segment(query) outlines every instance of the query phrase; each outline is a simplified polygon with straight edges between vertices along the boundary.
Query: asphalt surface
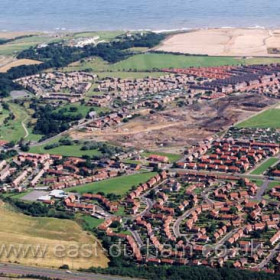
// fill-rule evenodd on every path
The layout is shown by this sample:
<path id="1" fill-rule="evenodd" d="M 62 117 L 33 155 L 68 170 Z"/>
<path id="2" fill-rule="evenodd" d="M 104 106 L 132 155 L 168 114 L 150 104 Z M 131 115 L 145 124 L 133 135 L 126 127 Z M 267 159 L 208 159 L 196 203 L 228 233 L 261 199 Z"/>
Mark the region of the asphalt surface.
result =
<path id="1" fill-rule="evenodd" d="M 64 280 L 125 280 L 132 279 L 136 280 L 136 278 L 129 278 L 117 276 L 105 275 L 88 273 L 76 272 L 67 271 L 63 270 L 32 267 L 22 266 L 23 265 L 5 264 L 0 264 L 0 273 L 8 274 L 12 274 L 21 276 L 26 275 L 31 275 L 42 276 Z"/>

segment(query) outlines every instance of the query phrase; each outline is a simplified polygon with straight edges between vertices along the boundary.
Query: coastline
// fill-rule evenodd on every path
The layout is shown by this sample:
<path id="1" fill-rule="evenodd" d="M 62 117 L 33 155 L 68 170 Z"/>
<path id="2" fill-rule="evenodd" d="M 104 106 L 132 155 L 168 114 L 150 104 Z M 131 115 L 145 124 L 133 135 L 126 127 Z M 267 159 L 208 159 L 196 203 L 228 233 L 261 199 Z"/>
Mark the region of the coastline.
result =
<path id="1" fill-rule="evenodd" d="M 100 29 L 91 29 L 79 28 L 75 29 L 67 28 L 58 28 L 46 30 L 35 29 L 19 30 L 6 30 L 4 29 L 0 30 L 0 36 L 3 34 L 14 34 L 18 33 L 23 34 L 28 34 L 32 33 L 41 34 L 45 34 L 68 33 L 79 33 L 102 32 L 113 32 L 117 31 L 126 32 L 143 32 L 166 33 L 181 33 L 200 30 L 226 29 L 238 29 L 259 30 L 257 29 L 266 30 L 275 30 L 280 29 L 280 27 L 273 27 L 256 25 L 254 26 L 227 26 L 205 27 L 181 27 L 168 29 L 144 28 L 137 28 L 139 29 L 130 28 L 104 29 L 106 30 Z"/>
<path id="2" fill-rule="evenodd" d="M 146 29 L 130 30 L 132 32 L 151 31 L 157 33 L 165 33 L 168 35 L 166 39 L 162 41 L 160 45 L 154 48 L 153 50 L 166 52 L 199 55 L 238 57 L 280 57 L 280 29 L 272 29 L 258 26 L 252 27 L 238 28 L 227 26 L 222 27 L 212 28 L 199 28 L 187 29 L 187 28 L 163 30 L 150 30 Z M 104 31 L 94 31 L 87 30 L 78 32 L 66 31 L 46 31 L 42 32 L 38 31 L 14 32 L 0 32 L 0 38 L 8 39 L 23 35 L 62 36 L 69 34 L 73 34 L 84 33 L 85 38 L 89 32 L 89 34 L 94 32 L 107 33 Z M 120 32 L 126 33 L 129 30 L 117 30 Z M 116 31 L 107 31 L 111 33 Z"/>

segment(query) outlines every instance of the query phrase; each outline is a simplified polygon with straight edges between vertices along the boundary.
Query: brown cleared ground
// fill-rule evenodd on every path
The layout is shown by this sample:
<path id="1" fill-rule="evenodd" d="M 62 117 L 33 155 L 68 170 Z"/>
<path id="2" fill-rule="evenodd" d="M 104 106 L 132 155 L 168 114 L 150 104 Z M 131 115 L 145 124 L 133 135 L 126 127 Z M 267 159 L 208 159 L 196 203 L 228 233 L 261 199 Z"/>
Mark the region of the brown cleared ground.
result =
<path id="1" fill-rule="evenodd" d="M 190 32 L 173 35 L 167 38 L 160 46 L 155 49 L 170 52 L 176 52 L 194 54 L 205 54 L 213 56 L 279 56 L 280 54 L 269 54 L 267 49 L 280 48 L 280 30 L 256 29 L 247 29 L 222 28 L 218 29 L 203 29 Z"/>
<path id="2" fill-rule="evenodd" d="M 5 66 L 0 67 L 0 72 L 3 73 L 4 73 L 11 69 L 11 68 L 24 65 L 28 65 L 41 64 L 42 62 L 34 60 L 28 59 L 18 59 L 20 60 L 15 60 L 4 65 Z"/>
<path id="3" fill-rule="evenodd" d="M 132 146 L 140 149 L 155 150 L 170 153 L 181 153 L 187 145 L 194 144 L 206 137 L 223 131 L 230 126 L 239 121 L 245 119 L 268 106 L 274 104 L 275 101 L 270 100 L 263 96 L 243 94 L 239 96 L 233 96 L 224 98 L 211 102 L 205 102 L 181 108 L 171 108 L 151 114 L 142 116 L 116 128 L 109 128 L 102 131 L 98 130 L 91 132 L 72 132 L 71 135 L 74 139 L 93 139 L 103 141 L 108 141 L 120 145 L 128 147 Z"/>
<path id="4" fill-rule="evenodd" d="M 57 268 L 66 263 L 71 269 L 88 268 L 92 266 L 99 267 L 107 267 L 108 260 L 103 251 L 101 246 L 91 234 L 82 230 L 78 224 L 73 221 L 49 218 L 36 218 L 24 215 L 20 213 L 16 212 L 7 205 L 0 201 L 0 238 L 1 242 L 0 262 L 15 262 L 23 265 L 49 267 Z M 96 244 L 97 244 L 96 250 L 97 254 L 88 258 L 82 255 L 82 249 L 79 256 L 72 258 L 69 255 L 70 246 L 80 247 L 84 244 Z M 3 249 L 4 244 L 8 248 L 12 245 L 17 249 L 8 255 Z M 63 257 L 58 252 L 62 245 L 66 249 Z M 41 249 L 36 258 L 35 251 L 38 245 Z M 32 250 L 28 251 L 28 246 L 31 246 Z M 44 257 L 42 257 L 44 251 L 46 252 Z M 18 250 L 23 247 L 22 251 Z"/>

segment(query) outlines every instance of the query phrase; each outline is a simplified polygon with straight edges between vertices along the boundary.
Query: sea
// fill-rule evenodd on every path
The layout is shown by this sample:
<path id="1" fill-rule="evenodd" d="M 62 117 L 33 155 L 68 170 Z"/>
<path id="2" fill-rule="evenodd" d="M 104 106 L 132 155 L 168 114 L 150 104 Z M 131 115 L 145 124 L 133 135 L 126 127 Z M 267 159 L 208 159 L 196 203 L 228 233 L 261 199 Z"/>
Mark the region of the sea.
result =
<path id="1" fill-rule="evenodd" d="M 51 31 L 66 30 L 71 31 L 104 30 L 152 30 L 156 31 L 167 30 L 186 30 L 196 28 L 229 27 L 245 27 L 254 28 L 258 27 L 267 28 L 276 28 L 280 27 L 280 0 L 0 0 L 0 31 Z"/>

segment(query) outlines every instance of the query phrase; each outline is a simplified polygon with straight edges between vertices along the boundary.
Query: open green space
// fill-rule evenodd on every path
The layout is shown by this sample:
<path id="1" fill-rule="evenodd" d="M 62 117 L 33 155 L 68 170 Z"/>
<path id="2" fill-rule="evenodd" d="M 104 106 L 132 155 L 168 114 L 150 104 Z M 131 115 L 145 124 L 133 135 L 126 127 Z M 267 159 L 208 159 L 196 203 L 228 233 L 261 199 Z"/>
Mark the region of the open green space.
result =
<path id="1" fill-rule="evenodd" d="M 96 72 L 104 72 L 112 71 L 116 72 L 125 71 L 123 72 L 132 71 L 156 71 L 163 68 L 176 68 L 199 67 L 229 65 L 235 65 L 244 64 L 248 65 L 255 64 L 266 64 L 280 62 L 280 58 L 255 58 L 243 59 L 231 57 L 224 57 L 202 56 L 191 56 L 170 54 L 150 53 L 146 53 L 142 54 L 137 54 L 119 62 L 112 64 L 110 64 L 99 58 L 95 58 L 81 62 L 76 62 L 63 70 L 70 71 L 87 69 L 91 69 Z"/>
<path id="2" fill-rule="evenodd" d="M 134 79 L 150 77 L 156 78 L 162 76 L 166 74 L 163 72 L 130 72 L 126 71 L 126 72 L 119 71 L 115 71 L 113 72 L 95 72 L 101 79 L 104 78 L 109 77 L 125 79 Z"/>
<path id="3" fill-rule="evenodd" d="M 263 185 L 263 181 L 261 180 L 257 180 L 253 179 L 255 180 L 250 180 L 257 185 L 259 187 L 261 187 Z"/>
<path id="4" fill-rule="evenodd" d="M 264 173 L 266 171 L 280 159 L 277 158 L 270 158 L 267 160 L 257 168 L 251 172 L 251 174 L 256 175 L 260 175 Z"/>
<path id="5" fill-rule="evenodd" d="M 95 149 L 93 150 L 85 150 L 87 151 L 81 150 L 83 144 L 65 145 L 61 145 L 61 146 L 50 149 L 45 149 L 46 145 L 52 144 L 58 142 L 57 140 L 54 141 L 50 141 L 50 143 L 44 145 L 33 147 L 30 148 L 30 152 L 33 153 L 44 154 L 42 153 L 54 154 L 58 155 L 67 156 L 82 157 L 83 155 L 94 156 L 100 156 L 101 152 Z"/>
<path id="6" fill-rule="evenodd" d="M 98 31 L 94 32 L 88 31 L 90 32 L 83 32 L 75 33 L 73 34 L 73 38 L 77 39 L 82 38 L 97 37 L 98 35 L 99 39 L 97 40 L 101 41 L 102 40 L 109 41 L 120 35 L 124 34 L 124 31 Z"/>
<path id="7" fill-rule="evenodd" d="M 83 221 L 88 225 L 91 229 L 96 228 L 103 222 L 104 222 L 104 219 L 98 219 L 94 217 L 90 216 L 82 216 Z"/>
<path id="8" fill-rule="evenodd" d="M 168 157 L 170 162 L 172 163 L 178 161 L 181 157 L 182 159 L 182 155 L 178 154 L 174 154 L 161 152 L 146 152 L 142 153 L 142 156 L 147 157 L 149 157 L 151 155 L 155 155 L 164 156 Z"/>
<path id="9" fill-rule="evenodd" d="M 0 55 L 11 56 L 9 55 L 14 55 L 24 50 L 42 43 L 49 43 L 61 40 L 61 39 L 46 35 L 41 34 L 43 35 L 38 34 L 30 37 L 20 38 L 2 45 L 0 45 Z"/>
<path id="10" fill-rule="evenodd" d="M 32 134 L 32 129 L 27 127 L 27 123 L 31 120 L 31 116 L 30 116 L 25 108 L 17 104 L 9 102 L 9 112 L 3 109 L 3 113 L 4 114 L 0 115 L 0 124 L 1 122 L 0 131 L 0 138 L 1 140 L 12 141 L 18 141 L 22 138 L 27 137 L 24 139 L 29 140 L 35 140 L 40 138 L 42 136 Z M 4 119 L 8 116 L 10 112 L 14 115 L 14 119 L 10 119 L 6 124 L 3 124 Z M 28 135 L 27 136 L 26 132 L 23 127 L 23 123 L 24 124 L 28 131 Z"/>
<path id="11" fill-rule="evenodd" d="M 266 193 L 269 193 L 270 190 L 276 186 L 280 186 L 280 181 L 273 181 L 275 182 L 270 182 L 267 189 L 266 188 Z"/>
<path id="12" fill-rule="evenodd" d="M 56 109 L 55 112 L 59 112 L 61 110 L 63 111 L 65 115 L 74 115 L 81 114 L 83 117 L 84 118 L 87 116 L 88 112 L 93 111 L 98 112 L 96 113 L 104 112 L 108 111 L 108 108 L 97 107 L 93 106 L 88 106 L 83 104 L 77 103 L 73 103 L 71 104 L 67 104 Z"/>
<path id="13" fill-rule="evenodd" d="M 237 125 L 237 127 L 242 127 L 261 128 L 274 128 L 279 129 L 280 127 L 280 109 L 269 109 L 265 111 L 252 117 Z"/>
<path id="14" fill-rule="evenodd" d="M 96 193 L 98 192 L 102 192 L 106 194 L 111 193 L 119 195 L 123 195 L 127 193 L 132 187 L 132 186 L 136 186 L 149 180 L 149 179 L 157 174 L 156 172 L 149 172 L 145 173 L 141 173 L 132 175 L 118 177 L 98 182 L 96 182 L 88 184 L 78 187 L 74 187 L 66 189 L 66 191 L 76 191 L 79 193 L 83 193 L 92 192 Z"/>

